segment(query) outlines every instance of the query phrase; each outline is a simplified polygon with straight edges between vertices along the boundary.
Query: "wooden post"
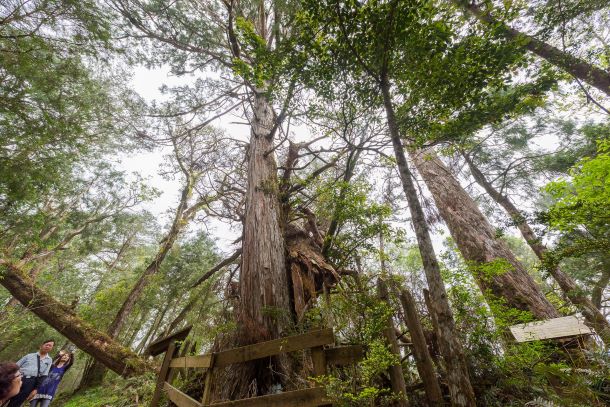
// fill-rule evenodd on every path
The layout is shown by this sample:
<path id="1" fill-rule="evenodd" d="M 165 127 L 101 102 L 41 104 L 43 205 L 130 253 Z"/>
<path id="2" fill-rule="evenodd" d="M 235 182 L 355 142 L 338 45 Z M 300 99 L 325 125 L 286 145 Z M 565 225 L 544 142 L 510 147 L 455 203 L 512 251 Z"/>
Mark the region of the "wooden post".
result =
<path id="1" fill-rule="evenodd" d="M 400 293 L 399 297 L 404 310 L 404 319 L 411 335 L 412 346 L 418 372 L 423 384 L 429 406 L 435 407 L 444 405 L 442 394 L 435 372 L 433 363 L 428 349 L 423 331 L 417 311 L 415 306 L 415 302 L 411 294 L 407 289 L 403 289 Z"/>
<path id="2" fill-rule="evenodd" d="M 311 355 L 313 364 L 314 374 L 316 376 L 323 376 L 327 374 L 327 364 L 325 351 L 323 346 L 317 346 L 312 348 L 311 349 Z M 318 407 L 332 407 L 332 404 L 325 404 Z"/>
<path id="3" fill-rule="evenodd" d="M 166 381 L 170 384 L 172 384 L 174 377 L 175 379 L 176 374 L 181 373 L 183 377 L 186 375 L 186 368 L 170 368 Z M 176 350 L 176 355 L 180 357 L 185 357 L 189 349 L 190 344 L 188 340 L 184 341 Z"/>
<path id="4" fill-rule="evenodd" d="M 203 393 L 202 400 L 202 405 L 205 406 L 209 404 L 211 393 L 212 378 L 213 374 L 215 359 L 215 353 L 211 354 L 210 364 L 207 370 L 205 380 Z"/>
<path id="5" fill-rule="evenodd" d="M 409 403 L 407 399 L 406 385 L 401 365 L 400 362 L 398 364 L 390 366 L 388 370 L 389 372 L 392 389 L 392 391 L 398 396 L 402 398 L 393 405 L 401 407 L 408 407 Z M 383 332 L 384 335 L 392 353 L 398 356 L 399 360 L 400 360 L 400 352 L 396 337 L 394 324 L 393 323 L 391 315 L 386 322 L 386 327 Z M 386 283 L 379 277 L 377 284 L 379 299 L 390 306 L 388 289 Z"/>
<path id="6" fill-rule="evenodd" d="M 160 372 L 158 376 L 155 391 L 151 402 L 150 407 L 158 407 L 159 403 L 166 379 L 168 375 L 169 367 L 171 360 L 174 356 L 174 353 L 176 349 L 176 342 L 172 341 L 169 345 L 165 354 L 162 364 Z"/>
<path id="7" fill-rule="evenodd" d="M 327 375 L 326 357 L 323 346 L 319 346 L 311 348 L 311 352 L 314 371 L 314 375 L 318 376 Z"/>

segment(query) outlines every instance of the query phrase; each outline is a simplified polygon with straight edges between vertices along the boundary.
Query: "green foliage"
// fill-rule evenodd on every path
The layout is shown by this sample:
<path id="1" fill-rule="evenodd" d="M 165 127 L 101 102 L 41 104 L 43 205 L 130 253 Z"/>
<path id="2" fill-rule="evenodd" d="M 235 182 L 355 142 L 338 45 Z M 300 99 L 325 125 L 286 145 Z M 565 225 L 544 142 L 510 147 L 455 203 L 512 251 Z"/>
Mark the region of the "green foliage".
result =
<path id="1" fill-rule="evenodd" d="M 102 406 L 123 407 L 143 407 L 149 405 L 156 383 L 156 376 L 151 373 L 142 376 L 126 379 L 114 375 L 101 386 L 90 389 L 80 392 L 73 396 L 65 395 L 52 402 L 59 407 L 98 407 Z"/>
<path id="2" fill-rule="evenodd" d="M 331 239 L 329 257 L 335 261 L 337 265 L 342 266 L 352 261 L 352 256 L 356 250 L 363 252 L 365 251 L 376 252 L 375 242 L 380 233 L 401 240 L 401 233 L 391 228 L 384 220 L 390 216 L 392 210 L 388 205 L 376 203 L 370 199 L 371 185 L 362 178 L 347 182 L 331 180 L 327 182 L 323 180 L 315 185 L 314 193 L 318 198 L 316 202 L 317 216 L 322 219 L 333 219 L 337 224 L 337 229 L 335 235 L 326 238 Z"/>
<path id="3" fill-rule="evenodd" d="M 534 399 L 546 400 L 562 405 L 578 406 L 595 405 L 600 402 L 599 395 L 595 394 L 592 378 L 579 369 L 579 350 L 574 350 L 574 363 L 558 362 L 563 359 L 562 351 L 551 341 L 537 341 L 521 343 L 514 343 L 507 331 L 508 327 L 514 323 L 527 322 L 532 318 L 531 314 L 506 307 L 501 299 L 484 298 L 470 274 L 469 270 L 458 256 L 454 246 L 448 244 L 449 250 L 443 254 L 443 276 L 446 282 L 457 327 L 466 350 L 472 381 L 480 401 L 487 406 L 521 406 Z M 593 376 L 604 375 L 608 368 L 607 360 L 589 357 L 588 366 L 592 367 Z"/>
<path id="4" fill-rule="evenodd" d="M 608 224 L 610 209 L 610 140 L 600 140 L 598 144 L 598 152 L 596 158 L 586 158 L 582 160 L 570 171 L 571 181 L 565 179 L 552 182 L 545 187 L 546 191 L 555 201 L 553 205 L 548 212 L 548 222 L 551 227 L 559 231 L 572 232 L 581 227 L 596 230 Z"/>
<path id="5" fill-rule="evenodd" d="M 366 356 L 358 365 L 335 369 L 328 375 L 318 380 L 327 387 L 327 391 L 333 402 L 340 406 L 352 406 L 391 405 L 391 401 L 395 399 L 388 384 L 382 380 L 389 366 L 399 363 L 397 356 L 391 353 L 382 334 L 383 329 L 387 327 L 387 321 L 394 313 L 394 308 L 389 304 L 379 300 L 375 285 L 375 280 L 370 276 L 361 275 L 358 282 L 347 277 L 336 287 L 328 302 L 322 303 L 308 312 L 306 324 L 321 320 L 331 321 L 336 335 L 347 343 L 364 344 L 366 348 Z"/>
<path id="6" fill-rule="evenodd" d="M 597 155 L 593 158 L 584 158 L 570 171 L 571 179 L 562 179 L 549 183 L 544 189 L 554 201 L 543 217 L 551 230 L 561 233 L 561 238 L 556 248 L 546 259 L 550 267 L 565 258 L 584 256 L 597 253 L 607 253 L 610 249 L 610 237 L 608 225 L 610 220 L 610 143 L 607 139 L 603 139 L 598 142 Z"/>

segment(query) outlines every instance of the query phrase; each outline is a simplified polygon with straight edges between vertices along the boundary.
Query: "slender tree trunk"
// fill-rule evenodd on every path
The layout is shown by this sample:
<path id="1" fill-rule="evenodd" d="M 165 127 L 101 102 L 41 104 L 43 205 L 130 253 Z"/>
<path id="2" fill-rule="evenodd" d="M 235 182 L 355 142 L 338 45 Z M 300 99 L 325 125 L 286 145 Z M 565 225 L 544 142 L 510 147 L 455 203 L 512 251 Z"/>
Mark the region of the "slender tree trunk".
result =
<path id="1" fill-rule="evenodd" d="M 465 260 L 471 263 L 476 279 L 484 294 L 494 296 L 491 298 L 505 300 L 507 306 L 530 312 L 538 319 L 558 318 L 558 312 L 546 298 L 540 288 L 509 249 L 506 243 L 496 237 L 496 233 L 476 204 L 432 150 L 415 152 L 411 154 L 418 170 L 424 179 L 428 188 L 432 194 L 439 210 Z M 480 266 L 499 260 L 508 262 L 506 270 L 493 270 L 489 272 Z"/>
<path id="2" fill-rule="evenodd" d="M 391 384 L 393 393 L 401 398 L 394 405 L 404 407 L 408 407 L 409 403 L 407 398 L 406 385 L 402 368 L 402 363 L 390 366 L 389 371 Z M 383 232 L 379 232 L 379 248 L 381 275 L 377 281 L 377 287 L 379 299 L 391 308 L 392 306 L 387 285 L 383 278 L 388 275 L 386 267 L 385 256 L 385 245 Z M 390 314 L 387 319 L 385 328 L 383 332 L 391 351 L 397 358 L 400 361 L 401 357 L 396 334 L 396 328 L 394 324 L 392 315 Z"/>
<path id="3" fill-rule="evenodd" d="M 407 397 L 406 386 L 402 369 L 401 363 L 390 366 L 389 371 L 391 384 L 393 393 L 401 398 L 394 405 L 402 407 L 408 407 L 409 403 Z M 396 330 L 391 316 L 389 316 L 383 333 L 390 348 L 390 351 L 400 359 L 400 351 L 396 336 Z M 387 284 L 380 277 L 377 282 L 378 295 L 380 300 L 390 306 L 389 295 Z"/>
<path id="4" fill-rule="evenodd" d="M 607 95 L 610 95 L 610 73 L 590 64 L 583 60 L 575 57 L 551 45 L 510 27 L 494 18 L 490 13 L 484 10 L 473 2 L 464 0 L 451 0 L 464 9 L 486 25 L 501 28 L 505 37 L 512 40 L 517 40 L 523 47 L 554 65 L 564 70 L 572 75 L 576 78 L 585 82 L 603 92 Z"/>
<path id="5" fill-rule="evenodd" d="M 431 304 L 438 321 L 439 331 L 439 347 L 446 365 L 448 385 L 453 406 L 476 406 L 474 393 L 470 382 L 468 369 L 461 344 L 458 339 L 452 312 L 450 308 L 444 284 L 441 277 L 440 268 L 434 250 L 426 221 L 403 149 L 390 92 L 390 85 L 387 78 L 383 78 L 381 86 L 388 125 L 399 172 L 404 191 L 407 199 L 428 285 L 432 299 Z"/>
<path id="6" fill-rule="evenodd" d="M 610 344 L 610 325 L 603 315 L 596 306 L 594 300 L 596 292 L 594 287 L 592 295 L 592 300 L 588 298 L 583 291 L 570 276 L 561 271 L 559 267 L 551 266 L 548 270 L 565 294 L 573 304 L 580 308 L 587 322 L 598 334 L 602 339 L 606 345 Z M 481 185 L 497 204 L 504 208 L 515 224 L 528 244 L 539 259 L 543 261 L 547 249 L 541 242 L 529 225 L 523 215 L 507 197 L 496 190 L 467 154 L 463 154 L 473 176 L 479 185 Z M 604 288 L 610 278 L 610 270 L 608 270 L 607 277 Z"/>
<path id="7" fill-rule="evenodd" d="M 134 351 L 138 354 L 141 354 L 142 350 L 146 348 L 146 346 L 150 339 L 155 337 L 156 332 L 157 332 L 162 321 L 167 312 L 170 306 L 169 302 L 164 308 L 158 311 L 150 327 Z"/>
<path id="8" fill-rule="evenodd" d="M 422 380 L 429 406 L 434 407 L 439 407 L 444 404 L 442 394 L 435 371 L 433 362 L 428 349 L 420 319 L 415 306 L 415 302 L 411 294 L 407 289 L 402 289 L 399 296 L 404 312 L 404 318 L 411 337 L 413 353 L 415 358 L 417 368 L 419 375 Z"/>
<path id="9" fill-rule="evenodd" d="M 100 363 L 95 359 L 91 358 L 88 362 L 84 370 L 83 375 L 78 387 L 78 391 L 82 391 L 102 384 L 106 371 L 106 369 L 104 365 Z"/>
<path id="10" fill-rule="evenodd" d="M 150 310 L 146 310 L 135 314 L 131 323 L 127 330 L 126 328 L 121 336 L 122 336 L 122 343 L 128 344 L 129 347 L 133 349 L 135 344 L 135 340 L 137 339 L 138 333 L 143 324 L 147 319 L 150 314 Z"/>
<path id="11" fill-rule="evenodd" d="M 438 350 L 439 336 L 440 332 L 438 320 L 433 307 L 431 298 L 429 290 L 424 288 L 423 291 L 424 300 L 428 311 L 432 326 L 432 336 L 429 343 L 431 347 L 436 347 Z M 445 367 L 438 358 L 437 352 L 432 352 L 431 356 L 433 359 L 441 377 L 446 377 Z"/>
<path id="12" fill-rule="evenodd" d="M 106 369 L 104 365 L 93 358 L 91 358 L 86 365 L 80 382 L 78 386 L 79 391 L 85 390 L 102 384 L 106 371 Z M 104 276 L 113 271 L 117 266 L 128 250 L 131 246 L 137 233 L 134 230 L 127 238 L 120 248 L 116 256 L 109 266 L 105 275 L 101 277 L 99 282 L 93 291 L 90 299 L 89 304 L 93 303 L 96 294 L 103 288 L 105 281 Z M 126 343 L 129 347 L 129 342 Z M 117 339 L 115 336 L 113 339 Z"/>
<path id="13" fill-rule="evenodd" d="M 186 215 L 187 213 L 188 200 L 192 193 L 193 181 L 191 177 L 187 176 L 187 183 L 182 191 L 180 202 L 177 209 L 170 229 L 163 239 L 153 261 L 147 266 L 144 272 L 140 276 L 120 308 L 108 329 L 108 333 L 111 337 L 116 338 L 132 311 L 135 305 L 148 285 L 151 277 L 157 273 L 163 261 L 173 246 L 179 235 L 186 225 L 189 219 Z"/>
<path id="14" fill-rule="evenodd" d="M 149 369 L 147 363 L 128 349 L 122 346 L 106 334 L 97 330 L 79 318 L 74 311 L 67 306 L 59 302 L 35 285 L 25 273 L 9 264 L 5 264 L 3 277 L 0 282 L 6 289 L 26 307 L 46 323 L 62 334 L 82 350 L 90 355 L 110 369 L 123 376 L 131 376 L 140 374 Z"/>
<path id="15" fill-rule="evenodd" d="M 208 287 L 205 291 L 203 298 L 200 298 L 201 292 L 198 292 L 196 295 L 192 295 L 187 303 L 180 312 L 165 329 L 164 336 L 169 336 L 185 319 L 188 314 L 197 304 L 202 303 L 202 305 L 205 305 L 213 289 L 212 287 Z"/>
<path id="16" fill-rule="evenodd" d="M 354 174 L 355 167 L 362 150 L 352 150 L 349 155 L 346 162 L 346 168 L 343 177 L 343 184 L 341 185 L 339 195 L 337 199 L 339 203 L 344 201 L 348 190 L 348 184 L 351 180 Z M 336 208 L 332 216 L 324 241 L 322 248 L 322 252 L 323 256 L 327 257 L 332 246 L 334 237 L 340 225 L 339 222 L 339 208 Z"/>
<path id="17" fill-rule="evenodd" d="M 602 263 L 602 272 L 600 277 L 594 286 L 592 292 L 591 299 L 593 303 L 598 310 L 601 310 L 603 294 L 606 288 L 610 282 L 610 260 L 606 258 Z"/>

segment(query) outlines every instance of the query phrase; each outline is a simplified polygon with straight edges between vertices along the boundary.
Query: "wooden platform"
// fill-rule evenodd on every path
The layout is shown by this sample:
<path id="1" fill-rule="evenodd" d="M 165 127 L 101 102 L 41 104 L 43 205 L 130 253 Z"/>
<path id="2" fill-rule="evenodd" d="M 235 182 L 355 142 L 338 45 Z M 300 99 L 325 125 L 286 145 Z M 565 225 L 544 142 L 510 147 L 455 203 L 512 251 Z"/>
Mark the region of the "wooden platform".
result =
<path id="1" fill-rule="evenodd" d="M 563 317 L 540 321 L 536 321 L 529 323 L 511 326 L 510 330 L 517 342 L 525 342 L 537 340 L 565 338 L 574 336 L 589 335 L 593 333 L 591 329 L 583 323 L 583 319 L 574 315 L 572 316 Z"/>
<path id="2" fill-rule="evenodd" d="M 266 407 L 327 406 L 331 403 L 323 387 L 315 387 L 239 400 L 214 403 L 209 402 L 213 369 L 221 368 L 237 363 L 241 363 L 285 353 L 310 349 L 315 375 L 324 375 L 327 371 L 327 365 L 345 365 L 355 363 L 364 356 L 364 348 L 360 345 L 335 347 L 333 329 L 323 329 L 219 352 L 188 357 L 185 352 L 179 352 L 179 341 L 185 340 L 190 327 L 154 342 L 148 349 L 149 354 L 162 354 L 161 348 L 165 347 L 166 352 L 157 381 L 157 386 L 150 407 L 158 407 L 162 392 L 166 393 L 168 398 L 179 407 L 222 407 L 231 406 Z M 206 369 L 204 392 L 201 402 L 193 399 L 172 385 L 175 371 L 188 368 L 201 368 Z"/>

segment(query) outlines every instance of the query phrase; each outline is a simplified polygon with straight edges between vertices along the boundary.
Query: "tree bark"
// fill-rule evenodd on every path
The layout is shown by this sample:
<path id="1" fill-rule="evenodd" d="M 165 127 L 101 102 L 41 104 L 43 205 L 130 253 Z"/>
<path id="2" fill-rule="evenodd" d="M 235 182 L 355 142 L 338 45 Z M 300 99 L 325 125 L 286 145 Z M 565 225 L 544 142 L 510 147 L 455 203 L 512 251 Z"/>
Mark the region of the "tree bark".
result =
<path id="1" fill-rule="evenodd" d="M 415 306 L 415 302 L 411 294 L 407 289 L 402 289 L 399 296 L 404 312 L 404 319 L 411 336 L 412 346 L 418 372 L 423 384 L 429 406 L 435 407 L 444 405 L 442 394 L 435 371 L 433 362 L 429 352 L 420 319 Z"/>
<path id="2" fill-rule="evenodd" d="M 85 367 L 82 378 L 78 386 L 78 391 L 82 391 L 102 384 L 106 371 L 106 367 L 95 359 L 91 358 Z"/>
<path id="3" fill-rule="evenodd" d="M 470 382 L 468 369 L 461 344 L 458 339 L 452 312 L 450 308 L 447 295 L 424 215 L 404 152 L 395 115 L 390 92 L 390 85 L 387 78 L 382 78 L 381 87 L 389 130 L 401 181 L 407 199 L 428 285 L 432 299 L 431 304 L 438 321 L 439 331 L 439 345 L 441 353 L 446 365 L 448 386 L 451 396 L 452 406 L 476 406 L 474 393 Z"/>
<path id="4" fill-rule="evenodd" d="M 508 26 L 502 22 L 495 19 L 491 14 L 472 2 L 464 0 L 451 0 L 456 4 L 461 7 L 474 16 L 485 25 L 499 27 L 505 37 L 511 40 L 516 40 L 528 50 L 556 66 L 566 71 L 576 78 L 585 82 L 603 92 L 607 95 L 610 95 L 610 73 L 590 64 L 583 60 L 573 56 L 551 45 Z"/>
<path id="5" fill-rule="evenodd" d="M 0 283 L 27 308 L 45 322 L 67 338 L 79 348 L 90 355 L 110 369 L 123 376 L 131 376 L 141 374 L 150 368 L 145 361 L 126 348 L 122 346 L 106 334 L 97 330 L 79 318 L 74 311 L 67 306 L 59 302 L 35 285 L 24 272 L 9 264 L 5 264 L 3 275 Z"/>
<path id="6" fill-rule="evenodd" d="M 540 288 L 509 249 L 506 243 L 496 237 L 496 231 L 480 211 L 476 203 L 468 194 L 432 150 L 420 150 L 411 154 L 417 168 L 434 198 L 437 207 L 448 227 L 464 259 L 472 264 L 475 277 L 484 294 L 494 300 L 503 299 L 509 307 L 531 312 L 536 319 L 546 319 L 558 317 L 559 313 L 546 298 Z M 478 266 L 499 260 L 508 261 L 506 270 L 487 272 Z"/>
<path id="7" fill-rule="evenodd" d="M 595 299 L 596 291 L 594 287 L 591 300 L 590 300 L 572 278 L 566 274 L 558 267 L 552 266 L 548 270 L 569 300 L 581 310 L 585 319 L 591 327 L 595 330 L 606 345 L 610 344 L 610 325 L 603 315 L 599 310 L 600 307 L 595 305 Z M 497 203 L 506 211 L 520 231 L 522 235 L 532 250 L 541 261 L 544 261 L 544 257 L 547 249 L 541 242 L 529 225 L 523 215 L 509 199 L 509 198 L 496 190 L 467 154 L 463 155 L 475 180 L 492 198 Z M 610 269 L 606 275 L 606 286 L 610 277 Z"/>
<path id="8" fill-rule="evenodd" d="M 278 337 L 283 334 L 292 320 L 290 309 L 290 298 L 285 263 L 285 251 L 278 192 L 277 168 L 274 155 L 266 153 L 273 148 L 273 136 L 270 132 L 274 126 L 274 112 L 263 94 L 257 93 L 254 99 L 254 118 L 251 130 L 250 145 L 248 153 L 248 185 L 246 201 L 240 284 L 241 323 L 248 326 L 249 333 L 245 339 L 252 342 Z"/>
<path id="9" fill-rule="evenodd" d="M 591 295 L 591 299 L 595 307 L 601 311 L 603 294 L 606 288 L 610 282 L 610 259 L 605 258 L 602 262 L 602 272 L 600 277 L 594 286 Z"/>
<path id="10" fill-rule="evenodd" d="M 277 338 L 286 334 L 294 319 L 286 267 L 286 258 L 276 161 L 272 151 L 274 143 L 273 136 L 275 125 L 275 115 L 263 90 L 255 89 L 252 103 L 253 115 L 248 153 L 247 186 L 243 232 L 241 266 L 239 285 L 239 307 L 237 321 L 236 337 L 231 346 L 241 346 Z M 233 399 L 265 394 L 269 392 L 272 386 L 284 385 L 286 377 L 292 375 L 288 360 L 285 356 L 279 356 L 274 358 L 235 365 L 223 372 L 223 377 L 215 382 L 223 383 L 221 388 L 215 391 L 223 399 Z"/>
<path id="11" fill-rule="evenodd" d="M 395 406 L 408 407 L 409 405 L 407 398 L 406 386 L 401 364 L 400 363 L 390 366 L 389 371 L 391 384 L 393 393 L 400 397 L 400 399 L 394 403 Z M 390 349 L 390 351 L 400 359 L 400 351 L 396 336 L 396 330 L 391 316 L 389 316 L 386 323 L 386 327 L 383 332 Z M 377 282 L 378 295 L 380 300 L 390 306 L 388 289 L 386 284 L 381 277 Z"/>

